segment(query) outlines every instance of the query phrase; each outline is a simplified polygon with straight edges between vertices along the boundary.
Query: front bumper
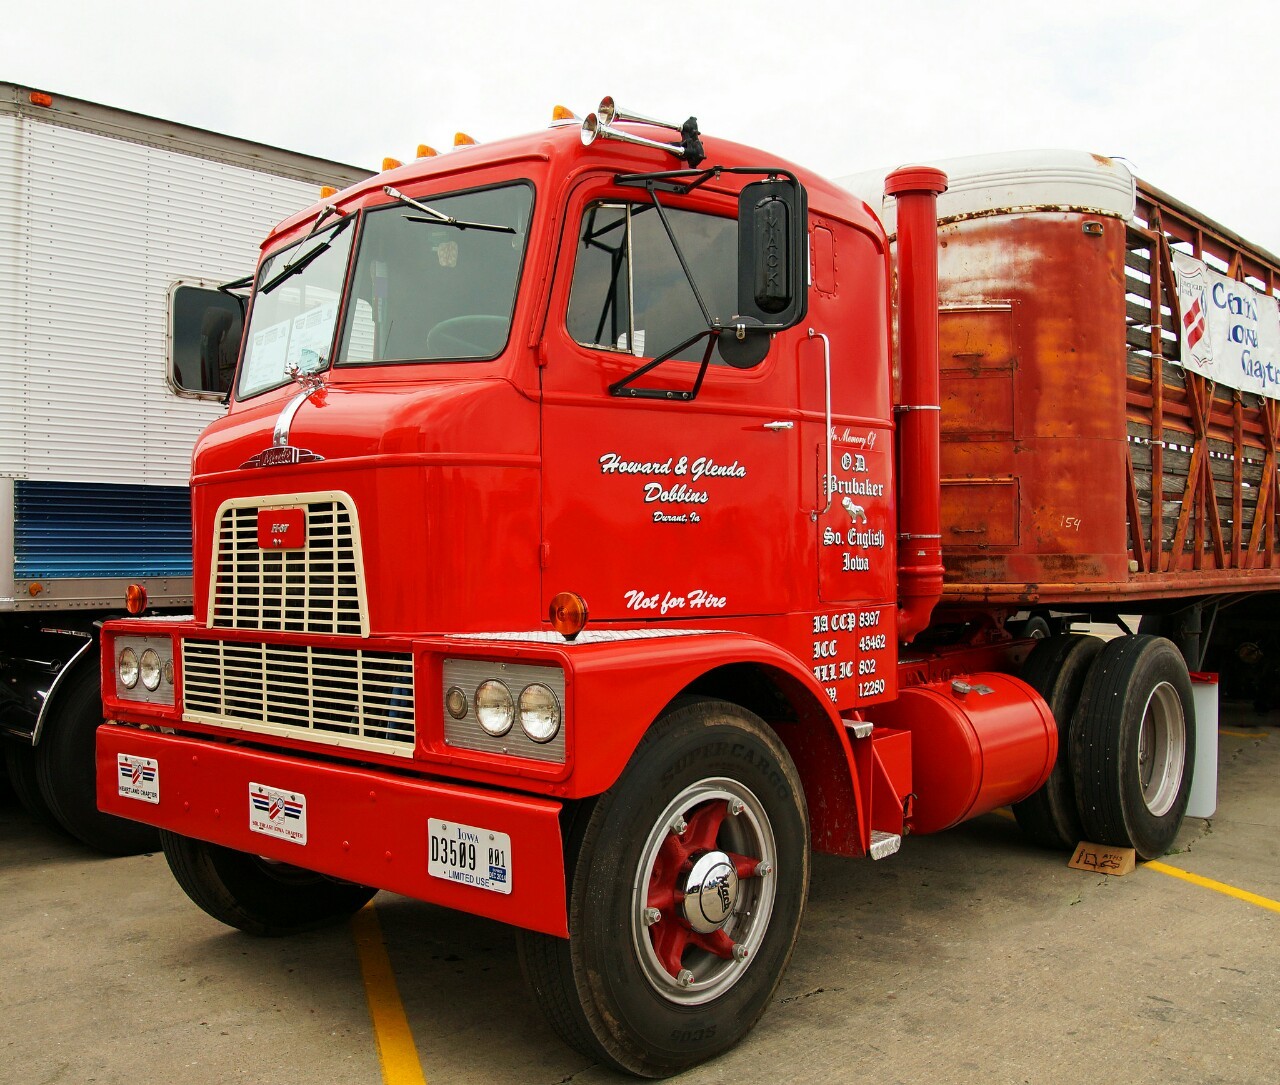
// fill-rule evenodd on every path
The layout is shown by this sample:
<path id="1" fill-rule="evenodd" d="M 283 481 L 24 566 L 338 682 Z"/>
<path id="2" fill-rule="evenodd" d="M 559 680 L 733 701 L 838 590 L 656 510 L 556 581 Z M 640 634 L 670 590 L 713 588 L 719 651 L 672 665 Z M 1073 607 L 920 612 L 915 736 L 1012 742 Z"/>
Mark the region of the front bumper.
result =
<path id="1" fill-rule="evenodd" d="M 564 864 L 558 802 L 544 798 L 409 777 L 382 770 L 335 764 L 108 723 L 97 733 L 97 789 L 101 810 L 223 846 L 559 937 L 568 935 Z M 509 835 L 508 894 L 429 874 L 430 840 L 428 818 Z M 292 795 L 287 827 L 278 834 L 261 831 L 272 822 L 253 798 L 266 792 Z"/>

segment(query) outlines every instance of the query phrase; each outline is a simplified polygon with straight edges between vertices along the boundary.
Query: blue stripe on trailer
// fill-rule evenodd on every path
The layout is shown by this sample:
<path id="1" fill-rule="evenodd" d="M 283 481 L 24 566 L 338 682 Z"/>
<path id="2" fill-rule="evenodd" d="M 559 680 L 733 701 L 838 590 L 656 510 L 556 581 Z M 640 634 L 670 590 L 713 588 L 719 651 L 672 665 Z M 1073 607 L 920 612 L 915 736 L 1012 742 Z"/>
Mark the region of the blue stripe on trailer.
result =
<path id="1" fill-rule="evenodd" d="M 184 486 L 150 486 L 15 480 L 14 507 L 15 579 L 57 579 L 61 578 L 190 576 L 192 572 L 190 502 L 189 490 Z"/>

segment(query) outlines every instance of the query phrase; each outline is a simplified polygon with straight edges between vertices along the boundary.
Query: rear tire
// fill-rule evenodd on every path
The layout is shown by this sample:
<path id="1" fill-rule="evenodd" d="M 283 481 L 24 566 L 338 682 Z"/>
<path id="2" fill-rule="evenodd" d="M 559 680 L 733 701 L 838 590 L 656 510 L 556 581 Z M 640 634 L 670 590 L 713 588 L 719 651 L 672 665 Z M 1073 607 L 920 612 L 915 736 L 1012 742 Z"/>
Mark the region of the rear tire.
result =
<path id="1" fill-rule="evenodd" d="M 160 835 L 165 857 L 176 880 L 193 902 L 218 921 L 255 936 L 274 937 L 290 935 L 335 924 L 349 918 L 373 897 L 377 889 L 335 880 L 324 875 L 162 830 Z"/>
<path id="2" fill-rule="evenodd" d="M 1155 859 L 1170 850 L 1180 828 L 1189 797 L 1195 753 L 1195 720 L 1191 684 L 1184 660 L 1174 644 L 1163 638 L 1140 634 L 1109 641 L 1091 665 L 1071 730 L 1072 761 L 1077 801 L 1086 838 L 1096 843 L 1133 848 L 1143 860 Z"/>
<path id="3" fill-rule="evenodd" d="M 96 806 L 96 731 L 103 720 L 98 671 L 90 666 L 69 677 L 67 687 L 59 690 L 39 745 L 35 749 L 35 762 L 40 793 L 52 814 L 69 833 L 93 849 L 110 855 L 130 855 L 159 850 L 159 835 L 154 827 L 103 813 Z"/>
<path id="4" fill-rule="evenodd" d="M 794 949 L 809 879 L 809 827 L 800 780 L 786 750 L 761 719 L 732 704 L 699 700 L 673 709 L 644 736 L 619 780 L 577 825 L 570 845 L 569 940 L 519 931 L 521 965 L 535 998 L 561 1037 L 588 1057 L 639 1077 L 665 1077 L 721 1054 L 744 1036 L 766 1008 Z"/>
<path id="5" fill-rule="evenodd" d="M 1075 793 L 1075 786 L 1070 758 L 1070 731 L 1072 718 L 1080 699 L 1089 668 L 1103 647 L 1103 642 L 1094 636 L 1064 635 L 1039 641 L 1017 675 L 1045 698 L 1057 724 L 1058 750 L 1055 765 L 1048 779 L 1039 791 L 1012 807 L 1016 820 L 1027 837 L 1040 846 L 1055 849 L 1072 849 L 1084 836 Z"/>

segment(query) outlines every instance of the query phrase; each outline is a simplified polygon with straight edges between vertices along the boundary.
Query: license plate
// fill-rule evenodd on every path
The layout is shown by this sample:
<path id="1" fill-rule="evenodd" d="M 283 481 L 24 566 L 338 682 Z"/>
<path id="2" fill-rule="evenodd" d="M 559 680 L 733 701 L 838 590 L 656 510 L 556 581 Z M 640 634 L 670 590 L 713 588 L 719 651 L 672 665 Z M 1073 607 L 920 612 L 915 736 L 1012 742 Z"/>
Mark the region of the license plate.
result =
<path id="1" fill-rule="evenodd" d="M 503 894 L 512 892 L 510 838 L 508 834 L 468 825 L 428 818 L 429 844 L 428 873 L 434 877 Z"/>

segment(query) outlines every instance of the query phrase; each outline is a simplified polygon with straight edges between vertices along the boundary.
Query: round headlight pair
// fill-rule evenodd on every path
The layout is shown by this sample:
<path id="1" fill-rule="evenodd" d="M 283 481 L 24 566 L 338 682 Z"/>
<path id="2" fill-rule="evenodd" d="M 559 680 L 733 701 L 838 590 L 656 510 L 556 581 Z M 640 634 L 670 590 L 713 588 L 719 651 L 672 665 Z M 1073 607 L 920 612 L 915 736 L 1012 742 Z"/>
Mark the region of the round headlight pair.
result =
<path id="1" fill-rule="evenodd" d="M 495 678 L 482 683 L 477 689 L 474 700 L 477 719 L 485 732 L 493 737 L 501 737 L 510 731 L 518 713 L 522 729 L 533 742 L 543 743 L 551 741 L 558 732 L 561 720 L 560 706 L 554 692 L 548 687 L 540 683 L 531 684 L 522 690 L 517 704 L 506 684 Z"/>
<path id="2" fill-rule="evenodd" d="M 140 658 L 133 648 L 127 647 L 121 651 L 118 661 L 118 675 L 120 682 L 125 688 L 132 689 L 141 681 L 146 690 L 153 692 L 158 689 L 165 667 L 156 651 L 150 647 L 142 651 Z"/>

